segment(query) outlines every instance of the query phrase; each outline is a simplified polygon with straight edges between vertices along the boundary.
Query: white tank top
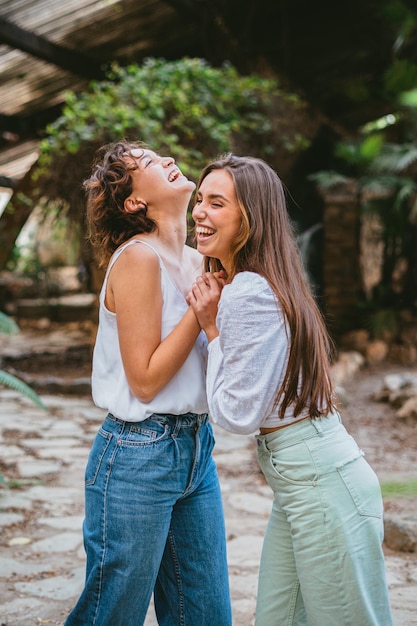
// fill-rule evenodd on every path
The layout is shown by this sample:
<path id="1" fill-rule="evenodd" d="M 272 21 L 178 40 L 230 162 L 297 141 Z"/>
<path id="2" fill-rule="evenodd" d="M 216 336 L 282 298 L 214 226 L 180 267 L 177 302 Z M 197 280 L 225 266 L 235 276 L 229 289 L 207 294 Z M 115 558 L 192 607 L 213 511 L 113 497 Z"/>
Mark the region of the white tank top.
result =
<path id="1" fill-rule="evenodd" d="M 139 240 L 132 240 L 115 251 L 107 269 L 100 295 L 99 322 L 92 363 L 92 393 L 94 403 L 122 420 L 133 422 L 142 421 L 154 413 L 179 415 L 190 412 L 200 414 L 208 412 L 205 387 L 205 376 L 207 361 L 207 340 L 205 334 L 201 332 L 183 366 L 156 396 L 150 403 L 143 403 L 131 393 L 123 368 L 119 345 L 116 318 L 116 314 L 108 310 L 105 305 L 105 293 L 110 270 L 121 253 L 130 245 L 139 243 L 147 246 L 153 250 L 158 257 L 161 271 L 162 307 L 162 321 L 161 338 L 165 338 L 179 322 L 187 310 L 188 306 L 184 297 L 169 274 L 158 252 L 149 243 Z"/>

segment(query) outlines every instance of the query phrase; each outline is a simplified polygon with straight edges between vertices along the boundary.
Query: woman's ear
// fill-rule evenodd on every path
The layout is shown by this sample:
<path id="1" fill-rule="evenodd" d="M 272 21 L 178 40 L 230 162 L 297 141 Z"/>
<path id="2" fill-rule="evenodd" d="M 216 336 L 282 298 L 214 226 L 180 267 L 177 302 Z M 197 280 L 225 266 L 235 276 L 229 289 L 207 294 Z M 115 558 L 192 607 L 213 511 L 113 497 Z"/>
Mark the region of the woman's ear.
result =
<path id="1" fill-rule="evenodd" d="M 131 213 L 135 213 L 139 211 L 140 210 L 145 210 L 146 212 L 147 207 L 145 202 L 141 199 L 137 198 L 133 198 L 130 196 L 124 200 L 124 208 L 126 212 Z"/>

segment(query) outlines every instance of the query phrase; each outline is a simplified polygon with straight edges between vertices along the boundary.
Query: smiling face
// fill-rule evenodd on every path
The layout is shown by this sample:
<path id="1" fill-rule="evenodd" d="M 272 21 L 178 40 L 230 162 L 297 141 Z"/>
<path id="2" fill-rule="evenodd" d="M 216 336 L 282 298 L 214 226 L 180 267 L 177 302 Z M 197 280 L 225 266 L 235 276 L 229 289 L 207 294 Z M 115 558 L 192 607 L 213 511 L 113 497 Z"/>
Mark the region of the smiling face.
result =
<path id="1" fill-rule="evenodd" d="M 131 193 L 125 202 L 126 209 L 133 211 L 138 208 L 145 207 L 161 206 L 166 202 L 173 203 L 180 202 L 181 204 L 188 203 L 191 194 L 195 187 L 194 183 L 186 178 L 175 164 L 175 160 L 171 157 L 163 157 L 148 149 L 138 149 L 133 151 L 126 157 L 127 161 L 131 160 L 133 166 L 131 171 L 132 185 Z"/>
<path id="2" fill-rule="evenodd" d="M 192 214 L 196 224 L 195 229 L 198 251 L 205 256 L 219 259 L 226 270 L 230 271 L 230 261 L 233 245 L 241 228 L 242 220 L 242 215 L 236 195 L 233 178 L 226 170 L 213 170 L 203 179 L 197 192 L 195 204 Z"/>

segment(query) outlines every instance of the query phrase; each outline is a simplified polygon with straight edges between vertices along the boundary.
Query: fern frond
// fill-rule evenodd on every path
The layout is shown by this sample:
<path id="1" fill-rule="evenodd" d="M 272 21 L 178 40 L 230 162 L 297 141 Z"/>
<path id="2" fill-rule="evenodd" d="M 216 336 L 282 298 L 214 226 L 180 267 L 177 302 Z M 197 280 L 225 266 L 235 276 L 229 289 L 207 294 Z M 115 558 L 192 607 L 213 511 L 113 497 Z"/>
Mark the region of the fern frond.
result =
<path id="1" fill-rule="evenodd" d="M 17 324 L 7 315 L 0 310 L 0 332 L 7 335 L 11 335 L 19 333 L 19 328 Z"/>
<path id="2" fill-rule="evenodd" d="M 46 411 L 48 411 L 47 407 L 43 404 L 38 394 L 25 383 L 21 380 L 15 376 L 4 371 L 5 370 L 0 370 L 0 384 L 16 391 L 17 391 L 31 400 L 40 408 Z"/>
<path id="3" fill-rule="evenodd" d="M 308 179 L 316 183 L 318 187 L 324 191 L 330 190 L 340 185 L 344 185 L 349 182 L 349 178 L 345 176 L 334 171 L 328 170 L 330 171 L 320 171 L 315 173 L 308 176 Z"/>

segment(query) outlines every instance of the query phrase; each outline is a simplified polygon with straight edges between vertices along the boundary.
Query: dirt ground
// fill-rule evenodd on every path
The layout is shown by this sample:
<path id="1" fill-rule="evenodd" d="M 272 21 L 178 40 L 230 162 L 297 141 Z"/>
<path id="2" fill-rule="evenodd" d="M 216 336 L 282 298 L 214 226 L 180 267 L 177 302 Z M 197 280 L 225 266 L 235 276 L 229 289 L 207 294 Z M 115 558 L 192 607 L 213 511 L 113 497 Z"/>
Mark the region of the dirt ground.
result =
<path id="1" fill-rule="evenodd" d="M 340 409 L 344 424 L 364 451 L 367 459 L 379 477 L 384 493 L 384 484 L 391 483 L 416 484 L 417 476 L 417 421 L 406 423 L 395 417 L 395 409 L 385 402 L 377 402 L 373 399 L 375 394 L 381 391 L 385 375 L 407 372 L 416 373 L 416 368 L 396 366 L 389 363 L 375 367 L 365 367 L 356 374 L 353 379 L 344 384 L 343 402 Z M 383 544 L 387 562 L 388 579 L 391 584 L 391 601 L 396 616 L 395 625 L 406 625 L 417 624 L 417 551 L 411 552 L 400 552 L 389 549 Z M 384 497 L 385 518 L 390 516 L 397 520 L 405 517 L 417 522 L 417 490 L 407 496 L 401 495 L 401 488 L 396 492 Z"/>
<path id="2" fill-rule="evenodd" d="M 350 381 L 343 383 L 344 393 L 341 401 L 340 410 L 344 424 L 353 435 L 365 452 L 366 457 L 378 475 L 381 481 L 402 481 L 413 477 L 417 479 L 417 420 L 406 423 L 394 417 L 396 410 L 385 402 L 379 402 L 374 399 L 375 394 L 382 390 L 385 376 L 405 372 L 417 373 L 417 368 L 404 367 L 387 363 L 382 365 L 363 367 Z M 417 492 L 413 502 L 417 503 Z"/>

